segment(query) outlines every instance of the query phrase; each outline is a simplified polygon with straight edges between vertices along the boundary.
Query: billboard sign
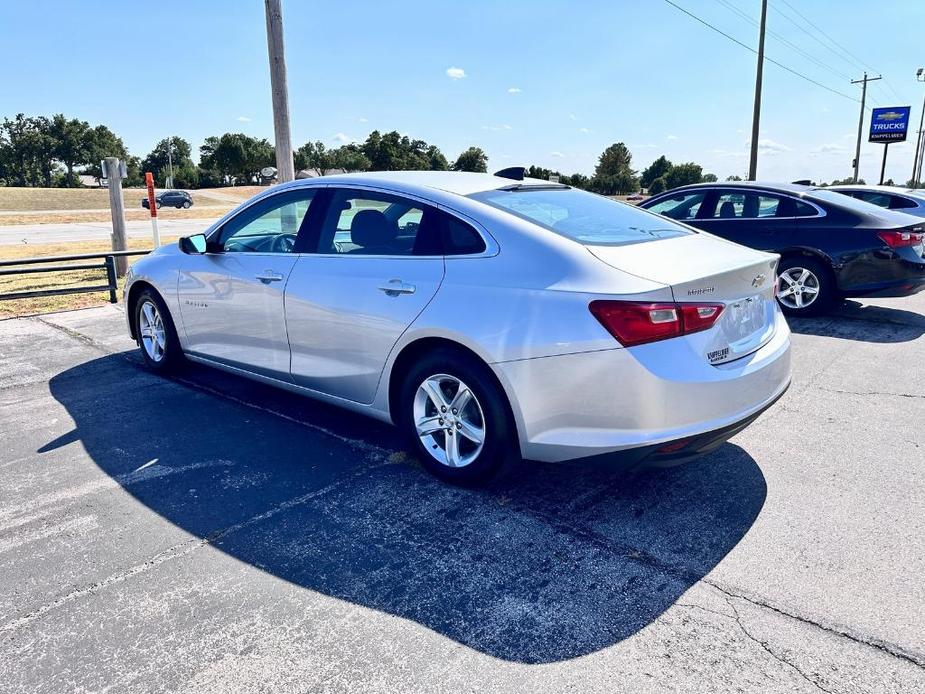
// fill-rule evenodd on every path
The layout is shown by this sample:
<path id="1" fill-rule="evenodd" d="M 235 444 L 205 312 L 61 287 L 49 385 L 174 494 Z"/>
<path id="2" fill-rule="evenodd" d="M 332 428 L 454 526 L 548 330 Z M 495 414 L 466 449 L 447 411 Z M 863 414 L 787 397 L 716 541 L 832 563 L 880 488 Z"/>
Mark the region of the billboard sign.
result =
<path id="1" fill-rule="evenodd" d="M 905 141 L 907 136 L 911 107 L 906 106 L 902 107 L 892 107 L 874 108 L 872 111 L 869 138 L 869 142 L 891 143 Z"/>

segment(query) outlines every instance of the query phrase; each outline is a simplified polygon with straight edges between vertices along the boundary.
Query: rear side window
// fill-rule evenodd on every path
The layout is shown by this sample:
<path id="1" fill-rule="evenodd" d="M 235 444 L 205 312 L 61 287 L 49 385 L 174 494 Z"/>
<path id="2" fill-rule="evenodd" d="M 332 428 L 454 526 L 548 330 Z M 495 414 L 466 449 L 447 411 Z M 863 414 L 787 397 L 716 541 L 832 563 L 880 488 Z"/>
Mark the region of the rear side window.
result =
<path id="1" fill-rule="evenodd" d="M 443 239 L 445 255 L 462 255 L 483 253 L 486 249 L 485 242 L 474 228 L 456 217 L 449 214 L 442 214 L 444 225 L 444 232 Z"/>
<path id="2" fill-rule="evenodd" d="M 801 200 L 794 200 L 794 205 L 793 216 L 800 217 L 807 217 L 818 216 L 819 212 L 815 207 Z"/>
<path id="3" fill-rule="evenodd" d="M 688 220 L 696 218 L 698 212 L 705 197 L 705 192 L 695 192 L 672 196 L 646 208 L 650 211 L 659 214 L 678 220 Z"/>
<path id="4" fill-rule="evenodd" d="M 696 233 L 691 230 L 634 206 L 618 202 L 605 197 L 563 186 L 559 187 L 520 186 L 474 193 L 471 198 L 583 244 L 613 246 L 630 244 Z"/>
<path id="5" fill-rule="evenodd" d="M 908 209 L 917 207 L 917 204 L 913 201 L 907 199 L 896 195 L 890 195 L 890 209 Z"/>
<path id="6" fill-rule="evenodd" d="M 334 191 L 321 231 L 318 252 L 324 254 L 374 255 L 396 256 L 423 255 L 440 255 L 440 224 L 438 211 L 424 204 L 397 196 L 370 191 L 340 189 Z"/>
<path id="7" fill-rule="evenodd" d="M 717 200 L 712 217 L 719 219 L 753 219 L 791 216 L 788 203 L 778 196 L 762 193 L 735 191 L 729 191 L 720 195 Z"/>

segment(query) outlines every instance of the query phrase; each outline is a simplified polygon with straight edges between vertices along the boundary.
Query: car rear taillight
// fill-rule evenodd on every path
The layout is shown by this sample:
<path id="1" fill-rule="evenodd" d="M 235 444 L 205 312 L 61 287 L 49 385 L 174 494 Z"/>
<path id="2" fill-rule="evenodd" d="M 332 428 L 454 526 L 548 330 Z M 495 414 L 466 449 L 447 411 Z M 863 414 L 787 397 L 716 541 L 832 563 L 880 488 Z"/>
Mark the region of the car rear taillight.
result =
<path id="1" fill-rule="evenodd" d="M 689 303 L 653 303 L 604 300 L 595 300 L 590 303 L 589 308 L 591 312 L 603 326 L 623 345 L 627 347 L 644 344 L 705 330 L 713 326 L 725 307 L 721 304 Z"/>
<path id="2" fill-rule="evenodd" d="M 925 234 L 915 231 L 903 230 L 890 230 L 878 232 L 879 238 L 885 242 L 889 247 L 894 249 L 919 245 L 923 242 L 923 237 Z"/>

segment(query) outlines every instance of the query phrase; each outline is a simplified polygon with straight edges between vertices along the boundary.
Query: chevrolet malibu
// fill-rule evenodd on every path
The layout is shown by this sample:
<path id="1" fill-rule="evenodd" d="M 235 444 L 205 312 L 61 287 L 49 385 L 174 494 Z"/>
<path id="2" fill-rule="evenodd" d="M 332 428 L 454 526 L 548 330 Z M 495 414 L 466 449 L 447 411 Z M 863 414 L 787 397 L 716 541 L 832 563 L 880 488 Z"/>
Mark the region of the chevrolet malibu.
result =
<path id="1" fill-rule="evenodd" d="M 451 483 L 478 484 L 523 461 L 619 461 L 624 465 L 671 465 L 708 453 L 751 422 L 783 394 L 790 382 L 790 332 L 774 297 L 777 256 L 738 245 L 646 211 L 562 185 L 510 174 L 504 176 L 443 172 L 391 172 L 332 176 L 276 186 L 249 200 L 202 233 L 155 251 L 131 267 L 125 287 L 128 328 L 149 368 L 164 372 L 186 359 L 317 398 L 397 425 L 428 471 Z"/>

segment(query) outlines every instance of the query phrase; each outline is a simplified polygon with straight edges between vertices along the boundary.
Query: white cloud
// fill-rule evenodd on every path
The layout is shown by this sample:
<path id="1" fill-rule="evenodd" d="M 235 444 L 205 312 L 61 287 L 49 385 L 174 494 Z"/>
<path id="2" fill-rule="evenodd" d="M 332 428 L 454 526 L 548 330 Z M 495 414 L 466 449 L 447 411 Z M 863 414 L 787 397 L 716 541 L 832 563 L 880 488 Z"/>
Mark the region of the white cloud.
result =
<path id="1" fill-rule="evenodd" d="M 364 123 L 368 122 L 368 119 L 365 117 L 359 117 L 358 120 L 359 122 Z"/>
<path id="2" fill-rule="evenodd" d="M 507 131 L 512 130 L 512 126 L 508 124 L 503 124 L 501 125 L 485 125 L 481 126 L 482 130 L 492 131 L 496 132 L 501 131 Z"/>
<path id="3" fill-rule="evenodd" d="M 521 93 L 522 91 L 520 88 L 516 87 L 509 87 L 507 91 L 508 93 L 513 94 Z"/>
<path id="4" fill-rule="evenodd" d="M 355 139 L 341 132 L 336 133 L 332 139 L 342 144 L 346 144 L 357 141 Z"/>
<path id="5" fill-rule="evenodd" d="M 573 113 L 568 116 L 571 121 L 577 121 L 578 119 L 578 117 L 574 114 Z"/>
<path id="6" fill-rule="evenodd" d="M 768 156 L 777 155 L 781 153 L 791 151 L 791 148 L 783 144 L 768 138 L 758 140 L 758 153 Z M 750 148 L 750 139 L 745 145 Z"/>
<path id="7" fill-rule="evenodd" d="M 678 136 L 677 136 L 673 134 L 668 134 L 666 137 L 667 140 L 677 140 L 679 139 Z"/>
<path id="8" fill-rule="evenodd" d="M 550 156 L 558 158 L 564 158 L 565 156 L 566 155 L 561 152 L 557 151 L 550 152 Z"/>
<path id="9" fill-rule="evenodd" d="M 820 154 L 844 153 L 848 151 L 848 148 L 843 145 L 835 143 L 825 143 L 810 151 L 811 153 Z"/>
<path id="10" fill-rule="evenodd" d="M 456 80 L 461 79 L 467 77 L 464 69 L 456 67 L 451 67 L 446 70 L 446 75 L 452 79 Z"/>
<path id="11" fill-rule="evenodd" d="M 237 117 L 236 120 L 243 123 L 250 122 L 251 122 L 251 118 L 242 115 Z"/>
<path id="12" fill-rule="evenodd" d="M 583 127 L 579 129 L 580 134 L 581 133 L 586 134 L 590 133 L 590 131 L 588 128 L 584 127 Z"/>

